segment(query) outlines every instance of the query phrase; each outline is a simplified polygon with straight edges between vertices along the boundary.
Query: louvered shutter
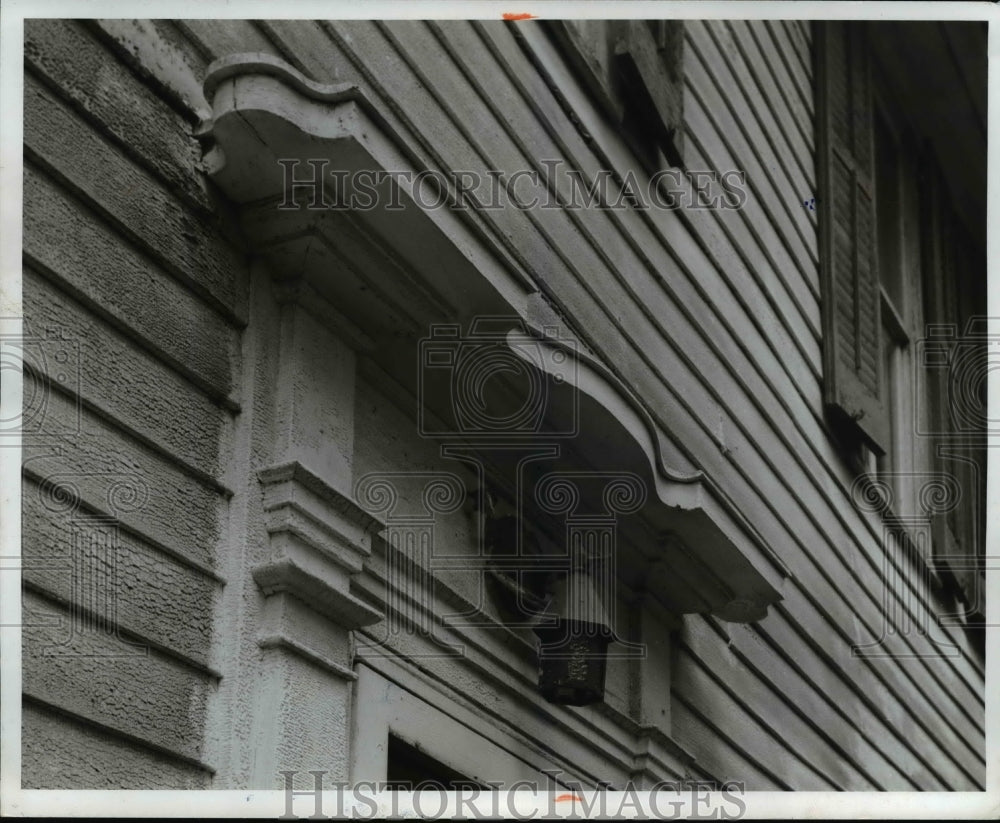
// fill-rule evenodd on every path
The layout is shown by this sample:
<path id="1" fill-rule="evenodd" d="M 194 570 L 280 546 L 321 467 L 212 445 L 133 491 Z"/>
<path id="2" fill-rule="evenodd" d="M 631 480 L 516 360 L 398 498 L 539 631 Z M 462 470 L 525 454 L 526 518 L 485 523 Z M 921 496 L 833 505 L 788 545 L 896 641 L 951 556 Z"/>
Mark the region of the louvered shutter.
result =
<path id="1" fill-rule="evenodd" d="M 679 20 L 625 20 L 603 21 L 594 20 L 572 21 L 554 21 L 549 28 L 560 48 L 613 122 L 622 125 L 626 139 L 638 131 L 647 145 L 634 147 L 643 163 L 659 168 L 656 153 L 661 150 L 672 165 L 683 166 L 683 71 L 684 23 Z"/>
<path id="2" fill-rule="evenodd" d="M 682 167 L 683 141 L 682 135 L 683 113 L 683 79 L 682 75 L 683 21 L 652 21 L 631 20 L 619 22 L 615 30 L 616 34 L 614 48 L 620 80 L 621 95 L 638 115 L 638 125 L 647 132 L 672 165 Z"/>
<path id="3" fill-rule="evenodd" d="M 871 76 L 865 30 L 860 23 L 824 22 L 816 24 L 818 100 L 820 252 L 823 313 L 824 401 L 832 418 L 880 454 L 885 452 L 888 426 L 882 388 L 880 298 L 875 241 L 875 204 Z"/>

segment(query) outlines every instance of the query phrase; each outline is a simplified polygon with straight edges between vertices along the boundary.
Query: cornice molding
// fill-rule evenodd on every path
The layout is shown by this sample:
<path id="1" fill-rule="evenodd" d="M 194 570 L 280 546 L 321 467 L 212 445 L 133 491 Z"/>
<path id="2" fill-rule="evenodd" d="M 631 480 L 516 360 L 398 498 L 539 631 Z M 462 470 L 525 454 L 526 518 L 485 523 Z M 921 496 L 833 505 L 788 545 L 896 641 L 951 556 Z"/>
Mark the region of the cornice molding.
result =
<path id="1" fill-rule="evenodd" d="M 747 517 L 707 475 L 677 468 L 663 433 L 635 394 L 595 357 L 544 329 L 556 316 L 522 274 L 509 268 L 499 250 L 471 228 L 478 218 L 447 208 L 424 208 L 411 189 L 400 183 L 403 207 L 390 212 L 345 213 L 345 220 L 312 208 L 262 210 L 261 204 L 282 196 L 287 182 L 277 159 L 327 159 L 338 172 L 424 170 L 416 154 L 378 109 L 383 105 L 352 83 L 325 85 L 312 82 L 279 59 L 262 55 L 234 55 L 211 65 L 205 91 L 213 107 L 216 162 L 208 163 L 213 177 L 244 209 L 255 227 L 252 235 L 262 241 L 318 232 L 325 237 L 335 226 L 344 233 L 335 255 L 324 250 L 322 242 L 289 247 L 276 258 L 286 278 L 311 265 L 311 276 L 343 295 L 353 317 L 369 316 L 355 322 L 374 336 L 364 322 L 379 324 L 400 305 L 398 314 L 423 324 L 445 313 L 448 323 L 469 319 L 449 313 L 449 289 L 460 283 L 467 304 L 497 306 L 535 326 L 533 346 L 543 352 L 536 369 L 570 359 L 570 375 L 547 370 L 563 390 L 575 393 L 567 404 L 584 403 L 590 418 L 574 445 L 586 465 L 599 472 L 611 456 L 640 470 L 650 492 L 641 513 L 653 536 L 670 533 L 685 550 L 671 553 L 668 542 L 648 547 L 666 569 L 659 579 L 666 585 L 674 578 L 687 581 L 672 594 L 685 605 L 678 612 L 707 611 L 727 621 L 750 622 L 761 619 L 780 593 L 789 572 Z M 375 522 L 360 525 L 356 508 L 319 487 L 304 467 L 294 468 L 290 487 L 278 482 L 280 471 L 262 474 L 270 531 L 285 533 L 328 554 L 353 574 L 360 568 L 371 544 L 366 535 Z M 360 245 L 370 245 L 383 236 L 394 257 L 411 255 L 398 266 L 386 268 L 383 251 L 360 253 Z M 379 332 L 398 341 L 414 340 L 402 316 Z M 448 262 L 429 268 L 417 258 L 432 249 Z M 366 239 L 350 228 L 362 218 L 376 232 Z M 366 302 L 366 278 L 370 285 L 377 279 L 378 302 Z M 420 249 L 412 246 L 412 237 L 420 237 Z"/>
<path id="2" fill-rule="evenodd" d="M 266 595 L 285 592 L 293 595 L 317 612 L 329 618 L 342 627 L 351 629 L 377 622 L 382 619 L 381 613 L 350 593 L 350 578 L 362 570 L 371 552 L 371 535 L 382 527 L 381 523 L 300 463 L 292 462 L 263 469 L 257 473 L 262 486 L 266 528 L 270 537 L 270 557 L 252 570 L 253 578 Z"/>

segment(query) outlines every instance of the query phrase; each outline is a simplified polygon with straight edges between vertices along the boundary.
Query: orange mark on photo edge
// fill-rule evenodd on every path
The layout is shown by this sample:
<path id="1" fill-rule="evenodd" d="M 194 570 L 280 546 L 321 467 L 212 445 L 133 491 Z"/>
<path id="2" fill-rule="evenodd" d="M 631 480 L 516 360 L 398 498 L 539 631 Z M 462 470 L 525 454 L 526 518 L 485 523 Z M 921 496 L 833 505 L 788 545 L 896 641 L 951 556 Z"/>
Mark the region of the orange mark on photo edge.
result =
<path id="1" fill-rule="evenodd" d="M 518 21 L 532 19 L 536 19 L 535 15 L 528 13 L 503 13 L 502 16 L 503 20 L 508 21 Z"/>
<path id="2" fill-rule="evenodd" d="M 560 802 L 569 800 L 582 802 L 582 798 L 574 794 L 564 794 L 556 797 L 554 802 Z"/>

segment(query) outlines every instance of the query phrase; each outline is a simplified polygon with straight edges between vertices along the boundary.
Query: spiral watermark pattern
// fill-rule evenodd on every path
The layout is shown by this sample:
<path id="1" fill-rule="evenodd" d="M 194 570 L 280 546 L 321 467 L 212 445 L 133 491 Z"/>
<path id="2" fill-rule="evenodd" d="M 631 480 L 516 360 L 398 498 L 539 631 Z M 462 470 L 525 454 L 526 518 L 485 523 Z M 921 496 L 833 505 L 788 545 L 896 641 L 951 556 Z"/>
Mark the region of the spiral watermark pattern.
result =
<path id="1" fill-rule="evenodd" d="M 82 423 L 82 408 L 79 391 L 81 379 L 79 342 L 70 336 L 62 326 L 52 325 L 37 329 L 24 324 L 22 334 L 13 334 L 3 331 L 14 318 L 0 318 L 0 380 L 21 377 L 22 401 L 20 409 L 5 409 L 0 421 L 0 447 L 20 443 L 58 443 L 80 432 Z"/>
<path id="2" fill-rule="evenodd" d="M 547 439 L 567 438 L 578 434 L 578 410 L 575 395 L 563 398 L 560 417 L 556 420 L 549 413 L 552 407 L 554 390 L 566 384 L 573 385 L 577 366 L 574 340 L 559 336 L 559 328 L 548 329 L 556 336 L 543 339 L 529 331 L 523 319 L 516 315 L 476 316 L 465 329 L 456 324 L 434 324 L 419 344 L 418 403 L 418 428 L 423 437 L 527 441 L 543 436 Z"/>
<path id="3" fill-rule="evenodd" d="M 388 476 L 377 474 L 368 474 L 360 478 L 355 484 L 354 493 L 355 499 L 359 506 L 368 511 L 389 514 L 395 509 L 398 501 L 398 493 L 395 485 Z"/>
<path id="4" fill-rule="evenodd" d="M 430 511 L 440 514 L 449 514 L 458 510 L 467 500 L 468 492 L 463 481 L 457 475 L 443 475 L 430 479 L 423 488 L 422 495 L 423 505 Z"/>
<path id="5" fill-rule="evenodd" d="M 620 514 L 630 514 L 636 512 L 643 507 L 647 498 L 646 484 L 636 475 L 630 475 L 622 474 L 614 479 L 604 489 L 604 504 L 608 511 Z"/>
<path id="6" fill-rule="evenodd" d="M 894 495 L 892 487 L 885 479 L 868 474 L 857 476 L 851 486 L 850 493 L 853 504 L 860 510 L 875 513 L 882 513 L 890 510 L 894 501 Z"/>
<path id="7" fill-rule="evenodd" d="M 72 513 L 77 511 L 81 502 L 81 495 L 79 487 L 74 483 L 56 476 L 49 476 L 44 478 L 38 486 L 38 492 L 39 500 L 45 508 L 54 513 Z"/>
<path id="8" fill-rule="evenodd" d="M 953 475 L 938 473 L 925 478 L 920 486 L 918 494 L 919 504 L 923 512 L 928 515 L 948 513 L 956 509 L 962 501 L 963 495 L 962 488 L 957 478 Z"/>
<path id="9" fill-rule="evenodd" d="M 552 514 L 569 514 L 576 510 L 580 501 L 580 489 L 573 479 L 554 474 L 541 478 L 536 487 L 535 497 L 538 504 L 543 510 Z"/>
<path id="10" fill-rule="evenodd" d="M 106 497 L 109 508 L 115 515 L 136 512 L 145 507 L 149 499 L 149 489 L 145 482 L 140 479 L 133 479 L 128 481 L 120 480 L 113 483 L 108 490 Z"/>

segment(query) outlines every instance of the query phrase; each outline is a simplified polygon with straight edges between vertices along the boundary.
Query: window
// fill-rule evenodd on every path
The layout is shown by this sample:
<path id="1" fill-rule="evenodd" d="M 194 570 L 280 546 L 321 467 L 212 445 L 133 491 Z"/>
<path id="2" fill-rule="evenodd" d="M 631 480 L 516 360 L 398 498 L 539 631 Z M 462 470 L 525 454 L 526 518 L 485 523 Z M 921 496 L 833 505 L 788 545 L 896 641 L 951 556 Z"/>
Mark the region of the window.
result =
<path id="1" fill-rule="evenodd" d="M 419 748 L 394 735 L 389 735 L 388 742 L 387 769 L 387 782 L 392 790 L 412 791 L 424 781 L 431 781 L 435 787 L 454 792 L 464 786 L 481 785 L 430 756 Z"/>
<path id="2" fill-rule="evenodd" d="M 965 85 L 941 83 L 934 100 L 900 103 L 888 75 L 909 69 L 922 56 L 876 53 L 875 44 L 885 38 L 868 34 L 874 24 L 829 21 L 815 26 L 820 203 L 820 232 L 825 408 L 831 429 L 855 471 L 878 481 L 887 525 L 917 542 L 916 529 L 932 533 L 935 565 L 967 604 L 976 598 L 965 567 L 983 552 L 983 484 L 985 417 L 986 334 L 980 346 L 970 324 L 985 305 L 985 267 L 982 246 L 969 229 L 969 210 L 954 193 L 957 167 L 968 161 L 947 144 L 930 138 L 944 110 L 959 118 L 977 105 Z M 934 506 L 954 491 L 958 500 L 936 511 Z M 979 380 L 969 393 L 967 374 Z M 934 340 L 933 329 L 940 329 L 942 340 Z"/>
<path id="3" fill-rule="evenodd" d="M 551 30 L 562 51 L 584 79 L 593 95 L 612 121 L 619 125 L 628 143 L 647 171 L 654 172 L 666 166 L 682 167 L 683 81 L 683 22 L 672 20 L 652 21 L 630 20 L 610 21 L 583 20 L 555 22 Z"/>
<path id="4" fill-rule="evenodd" d="M 876 461 L 877 473 L 891 493 L 891 509 L 895 515 L 908 518 L 919 514 L 914 478 L 919 471 L 929 469 L 929 457 L 921 452 L 914 424 L 915 404 L 921 402 L 914 384 L 915 375 L 912 360 L 912 345 L 921 333 L 921 266 L 917 228 L 919 224 L 919 205 L 916 197 L 917 163 L 907 135 L 903 132 L 900 118 L 891 115 L 886 97 L 877 94 L 874 115 L 876 236 L 881 324 L 882 392 L 887 424 L 885 451 Z"/>
<path id="5" fill-rule="evenodd" d="M 927 440 L 934 446 L 929 458 L 933 471 L 954 477 L 961 492 L 959 503 L 935 520 L 935 558 L 939 572 L 949 581 L 969 610 L 984 614 L 982 563 L 972 562 L 985 554 L 986 377 L 997 361 L 985 320 L 985 261 L 982 246 L 977 244 L 948 197 L 941 170 L 929 165 L 923 207 L 924 260 L 931 277 L 925 283 L 926 334 L 920 342 L 919 363 L 929 402 L 919 411 L 918 432 L 932 434 Z"/>
<path id="6" fill-rule="evenodd" d="M 872 155 L 872 104 L 870 63 L 864 29 L 857 23 L 818 24 L 815 38 L 818 52 L 819 180 L 822 208 L 820 212 L 821 281 L 823 298 L 824 403 L 831 425 L 838 437 L 859 452 L 865 448 L 877 455 L 885 454 L 887 443 L 887 419 L 882 370 L 889 353 L 881 349 L 882 327 L 876 237 L 874 162 Z"/>
<path id="7" fill-rule="evenodd" d="M 545 786 L 545 770 L 557 769 L 557 763 L 534 750 L 524 747 L 506 724 L 486 718 L 461 702 L 454 700 L 433 681 L 414 674 L 416 666 L 402 658 L 374 653 L 364 644 L 359 644 L 359 660 L 352 707 L 351 757 L 350 780 L 388 781 L 397 785 L 429 779 L 450 785 L 475 783 L 484 787 L 487 781 L 497 781 L 509 786 L 520 780 L 531 780 Z M 553 730 L 554 739 L 561 740 L 564 732 Z M 384 673 L 369 666 L 376 664 Z"/>

